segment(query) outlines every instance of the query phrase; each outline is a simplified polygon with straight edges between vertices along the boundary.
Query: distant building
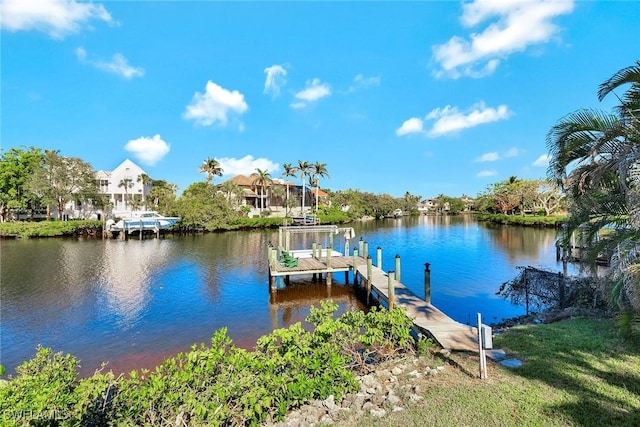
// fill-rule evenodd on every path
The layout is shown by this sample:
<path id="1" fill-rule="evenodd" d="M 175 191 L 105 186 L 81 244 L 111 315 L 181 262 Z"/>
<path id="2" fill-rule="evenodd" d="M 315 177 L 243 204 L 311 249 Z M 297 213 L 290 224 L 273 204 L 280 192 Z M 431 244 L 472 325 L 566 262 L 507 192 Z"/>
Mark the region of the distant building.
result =
<path id="1" fill-rule="evenodd" d="M 111 172 L 101 170 L 96 172 L 96 176 L 100 195 L 107 196 L 114 216 L 120 216 L 133 210 L 140 210 L 144 205 L 147 197 L 152 188 L 151 181 L 146 173 L 142 168 L 127 158 Z"/>
<path id="2" fill-rule="evenodd" d="M 286 190 L 288 186 L 289 192 L 289 199 L 298 201 L 297 206 L 294 210 L 301 211 L 302 186 L 276 178 L 272 179 L 271 183 L 263 189 L 254 183 L 258 175 L 254 173 L 248 176 L 239 174 L 225 182 L 231 182 L 241 188 L 243 192 L 243 199 L 237 204 L 251 208 L 250 216 L 259 215 L 261 206 L 272 214 L 283 214 L 287 211 L 284 207 L 286 197 Z M 307 212 L 315 206 L 316 191 L 315 187 L 310 188 L 306 186 L 305 209 Z M 318 192 L 318 197 L 319 205 L 324 205 L 328 203 L 328 194 L 321 189 Z M 283 191 L 274 191 L 279 188 Z M 260 193 L 264 190 L 264 194 Z"/>

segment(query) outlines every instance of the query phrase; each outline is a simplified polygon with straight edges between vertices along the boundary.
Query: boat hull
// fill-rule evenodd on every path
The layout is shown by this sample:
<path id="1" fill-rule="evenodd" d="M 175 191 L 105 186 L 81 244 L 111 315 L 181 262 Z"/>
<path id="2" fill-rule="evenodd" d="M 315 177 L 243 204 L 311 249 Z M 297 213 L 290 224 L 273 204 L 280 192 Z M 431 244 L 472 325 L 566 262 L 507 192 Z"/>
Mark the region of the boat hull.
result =
<path id="1" fill-rule="evenodd" d="M 113 231 L 120 231 L 125 230 L 130 232 L 143 230 L 143 231 L 147 230 L 154 231 L 167 229 L 174 225 L 180 219 L 176 217 L 165 217 L 154 212 L 145 212 L 136 217 L 122 219 L 109 227 Z"/>

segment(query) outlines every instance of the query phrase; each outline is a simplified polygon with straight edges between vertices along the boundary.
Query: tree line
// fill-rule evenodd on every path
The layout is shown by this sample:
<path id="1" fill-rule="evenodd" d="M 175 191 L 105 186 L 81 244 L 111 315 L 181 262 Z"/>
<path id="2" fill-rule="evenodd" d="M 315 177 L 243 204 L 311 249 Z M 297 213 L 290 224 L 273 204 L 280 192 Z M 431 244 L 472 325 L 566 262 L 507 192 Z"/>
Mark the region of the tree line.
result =
<path id="1" fill-rule="evenodd" d="M 107 195 L 99 193 L 95 172 L 90 164 L 79 158 L 62 156 L 59 151 L 30 148 L 12 148 L 0 155 L 0 219 L 7 221 L 12 213 L 23 212 L 32 220 L 38 210 L 45 209 L 47 219 L 51 218 L 51 209 L 58 211 L 58 218 L 62 218 L 65 207 L 69 202 L 88 203 L 96 209 L 108 212 L 110 205 Z M 319 194 L 321 179 L 330 178 L 327 163 L 298 160 L 297 163 L 284 163 L 281 176 L 285 185 L 274 185 L 274 178 L 269 170 L 257 168 L 252 176 L 252 184 L 258 195 L 257 206 L 262 216 L 270 213 L 266 208 L 266 199 L 285 209 L 285 216 L 291 216 L 294 207 L 306 213 L 308 208 L 316 214 L 331 214 L 347 220 L 369 216 L 378 218 L 392 215 L 398 208 L 405 215 L 419 214 L 419 204 L 423 201 L 421 196 L 407 192 L 401 197 L 394 197 L 388 194 L 376 194 L 353 189 L 335 191 L 327 190 L 329 200 L 321 207 Z M 136 180 L 150 186 L 150 193 L 143 199 L 127 191 L 134 186 L 132 179 L 124 180 L 116 185 L 124 190 L 126 202 L 131 209 L 151 208 L 166 214 L 181 216 L 183 225 L 188 228 L 213 229 L 224 226 L 239 215 L 245 214 L 251 209 L 244 204 L 244 190 L 230 180 L 220 184 L 214 184 L 214 178 L 225 173 L 216 158 L 206 158 L 198 169 L 206 175 L 205 181 L 190 184 L 178 198 L 176 184 L 142 174 Z M 509 181 L 493 184 L 475 200 L 466 196 L 454 197 L 441 194 L 429 200 L 424 210 L 433 213 L 456 214 L 465 211 L 477 210 L 486 212 L 523 213 L 533 210 L 550 214 L 562 207 L 563 194 L 551 182 L 539 180 L 522 180 L 512 177 Z M 303 194 L 292 195 L 291 178 L 297 178 Z M 314 201 L 316 206 L 309 206 Z"/>

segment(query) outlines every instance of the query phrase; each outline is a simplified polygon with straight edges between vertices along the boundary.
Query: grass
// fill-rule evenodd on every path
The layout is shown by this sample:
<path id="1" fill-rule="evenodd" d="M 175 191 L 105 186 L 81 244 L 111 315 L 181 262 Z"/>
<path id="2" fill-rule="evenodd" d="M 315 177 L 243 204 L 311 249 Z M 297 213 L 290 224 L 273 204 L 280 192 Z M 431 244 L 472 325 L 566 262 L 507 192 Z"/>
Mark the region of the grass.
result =
<path id="1" fill-rule="evenodd" d="M 353 426 L 489 426 L 640 426 L 640 344 L 623 340 L 618 336 L 616 326 L 612 320 L 575 319 L 547 325 L 519 326 L 494 339 L 494 346 L 524 361 L 523 367 L 510 370 L 490 361 L 488 380 L 473 378 L 463 371 L 477 372 L 477 356 L 468 355 L 456 356 L 464 369 L 448 369 L 427 384 L 422 403 L 413 405 L 400 412 L 390 413 L 382 419 L 365 417 L 357 421 Z"/>

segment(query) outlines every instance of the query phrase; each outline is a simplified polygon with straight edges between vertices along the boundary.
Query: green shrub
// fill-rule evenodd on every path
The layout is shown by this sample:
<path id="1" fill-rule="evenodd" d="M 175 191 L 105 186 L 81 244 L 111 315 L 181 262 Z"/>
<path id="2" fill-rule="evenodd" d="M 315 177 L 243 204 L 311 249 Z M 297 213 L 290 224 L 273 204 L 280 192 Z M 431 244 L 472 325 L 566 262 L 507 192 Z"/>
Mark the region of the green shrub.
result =
<path id="1" fill-rule="evenodd" d="M 70 221 L 50 221 L 28 222 L 23 221 L 17 222 L 8 222 L 0 223 L 0 236 L 5 237 L 47 237 L 70 236 L 82 234 L 94 234 L 102 232 L 102 222 L 97 220 L 74 220 Z"/>
<path id="2" fill-rule="evenodd" d="M 324 399 L 331 395 L 338 397 L 358 389 L 353 369 L 366 369 L 373 363 L 400 352 L 413 352 L 415 347 L 409 331 L 411 322 L 401 309 L 389 311 L 373 309 L 369 312 L 349 311 L 334 320 L 337 304 L 325 302 L 318 308 L 313 307 L 306 321 L 315 327 L 309 332 L 298 323 L 284 329 L 279 329 L 259 339 L 255 351 L 251 352 L 235 347 L 223 328 L 212 337 L 210 346 L 194 345 L 189 352 L 167 359 L 153 371 L 144 370 L 131 372 L 127 378 L 100 371 L 87 378 L 78 379 L 76 358 L 44 348 L 38 348 L 35 357 L 18 367 L 16 377 L 0 388 L 0 424 L 5 425 L 183 425 L 258 425 L 268 421 L 282 420 L 288 411 L 313 399 Z"/>

